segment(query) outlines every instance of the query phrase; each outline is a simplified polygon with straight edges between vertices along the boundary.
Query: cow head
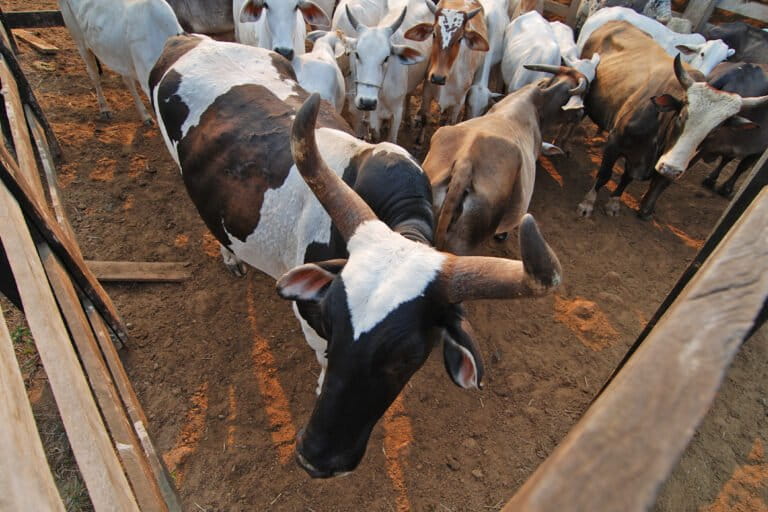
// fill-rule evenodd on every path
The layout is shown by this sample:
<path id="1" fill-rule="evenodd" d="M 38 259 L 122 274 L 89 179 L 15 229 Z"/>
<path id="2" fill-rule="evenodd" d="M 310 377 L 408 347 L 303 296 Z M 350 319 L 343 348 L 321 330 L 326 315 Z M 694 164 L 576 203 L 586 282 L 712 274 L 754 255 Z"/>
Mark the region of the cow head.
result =
<path id="1" fill-rule="evenodd" d="M 731 125 L 740 125 L 745 128 L 754 127 L 755 124 L 737 115 L 741 110 L 768 103 L 768 96 L 752 98 L 742 97 L 737 94 L 718 90 L 705 82 L 696 82 L 684 68 L 678 55 L 674 62 L 674 72 L 684 91 L 684 98 L 681 100 L 668 94 L 653 97 L 652 101 L 660 112 L 675 111 L 676 115 L 674 122 L 674 133 L 677 137 L 674 143 L 659 159 L 655 166 L 656 171 L 672 180 L 680 177 L 686 169 L 696 150 L 705 138 L 711 131 L 726 121 Z"/>
<path id="2" fill-rule="evenodd" d="M 391 24 L 373 27 L 368 27 L 357 21 L 347 5 L 345 7 L 347 16 L 352 26 L 358 34 L 357 38 L 346 37 L 347 51 L 353 55 L 350 61 L 356 88 L 355 107 L 361 110 L 375 110 L 378 102 L 378 96 L 384 80 L 391 56 L 397 59 L 401 64 L 408 65 L 415 64 L 422 61 L 424 57 L 419 51 L 411 47 L 404 45 L 393 44 L 391 39 L 402 23 L 408 8 L 404 7 L 399 17 Z"/>
<path id="3" fill-rule="evenodd" d="M 294 36 L 296 32 L 296 12 L 300 11 L 307 23 L 317 26 L 330 26 L 330 20 L 321 7 L 309 0 L 276 0 L 267 2 L 267 0 L 246 0 L 241 9 L 239 18 L 242 23 L 258 21 L 264 11 L 269 30 L 272 35 L 272 50 L 282 55 L 289 60 L 293 60 L 294 52 Z"/>
<path id="4" fill-rule="evenodd" d="M 459 52 L 461 41 L 465 43 L 469 49 L 477 51 L 489 51 L 489 44 L 484 35 L 468 26 L 469 21 L 483 11 L 482 7 L 467 11 L 446 8 L 433 4 L 432 0 L 424 0 L 435 17 L 434 23 L 421 23 L 412 27 L 405 32 L 404 38 L 418 41 L 425 41 L 430 35 L 434 35 L 427 76 L 430 81 L 437 85 L 444 85 Z"/>
<path id="5" fill-rule="evenodd" d="M 296 165 L 305 180 L 328 213 L 347 244 L 349 259 L 307 264 L 292 269 L 279 279 L 276 289 L 284 298 L 315 303 L 318 314 L 313 326 L 328 342 L 326 375 L 318 398 L 306 428 L 298 435 L 296 451 L 298 463 L 313 477 L 330 477 L 353 471 L 362 458 L 372 429 L 412 375 L 423 365 L 434 345 L 442 338 L 445 367 L 454 382 L 464 388 L 482 387 L 483 374 L 482 359 L 460 305 L 461 301 L 484 298 L 515 298 L 542 294 L 557 286 L 561 279 L 561 270 L 556 257 L 541 236 L 533 218 L 528 215 L 523 221 L 520 234 L 522 261 L 485 257 L 459 257 L 404 238 L 377 219 L 370 207 L 328 167 L 318 152 L 315 137 L 315 123 L 321 99 L 314 93 L 298 111 L 292 129 L 291 147 Z"/>
<path id="6" fill-rule="evenodd" d="M 716 65 L 730 57 L 735 53 L 735 50 L 730 48 L 721 39 L 711 40 L 701 44 L 680 44 L 675 47 L 685 56 L 685 61 L 705 75 L 708 75 Z"/>
<path id="7" fill-rule="evenodd" d="M 542 64 L 525 64 L 524 68 L 529 70 L 552 73 L 552 78 L 540 80 L 537 85 L 541 91 L 537 105 L 541 117 L 545 122 L 558 118 L 559 111 L 583 110 L 583 97 L 587 93 L 589 82 L 584 74 L 573 68 L 565 66 L 557 66 Z"/>

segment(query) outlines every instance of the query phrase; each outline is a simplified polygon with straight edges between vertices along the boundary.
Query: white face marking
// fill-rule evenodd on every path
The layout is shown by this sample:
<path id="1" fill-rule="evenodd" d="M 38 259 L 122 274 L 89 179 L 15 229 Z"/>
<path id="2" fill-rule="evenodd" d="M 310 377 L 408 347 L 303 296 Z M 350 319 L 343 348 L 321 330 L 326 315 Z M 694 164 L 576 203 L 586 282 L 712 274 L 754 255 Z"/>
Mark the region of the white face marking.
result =
<path id="1" fill-rule="evenodd" d="M 674 145 L 659 160 L 656 165 L 656 170 L 672 178 L 677 178 L 685 170 L 699 145 L 712 130 L 728 118 L 738 113 L 741 108 L 742 102 L 740 95 L 715 90 L 705 83 L 697 82 L 690 86 L 686 92 L 688 104 L 688 117 L 683 131 Z M 661 168 L 665 167 L 664 173 Z"/>
<path id="2" fill-rule="evenodd" d="M 341 274 L 345 288 L 355 340 L 373 328 L 400 305 L 423 294 L 428 285 L 435 279 L 445 260 L 445 255 L 428 246 L 409 240 L 394 232 L 381 221 L 376 220 L 366 222 L 360 225 L 348 242 L 350 257 Z"/>
<path id="3" fill-rule="evenodd" d="M 465 12 L 451 9 L 443 9 L 437 21 L 441 31 L 442 47 L 444 49 L 448 48 L 451 39 L 455 31 L 461 28 L 464 21 L 464 13 Z"/>

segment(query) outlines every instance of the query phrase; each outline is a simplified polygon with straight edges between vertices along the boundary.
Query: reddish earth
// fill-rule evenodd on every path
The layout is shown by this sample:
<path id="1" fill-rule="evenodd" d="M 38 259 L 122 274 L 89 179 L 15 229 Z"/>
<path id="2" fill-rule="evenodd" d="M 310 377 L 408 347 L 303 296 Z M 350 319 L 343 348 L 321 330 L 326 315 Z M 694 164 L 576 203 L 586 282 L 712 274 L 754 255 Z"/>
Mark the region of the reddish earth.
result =
<path id="1" fill-rule="evenodd" d="M 222 265 L 215 244 L 187 196 L 178 169 L 168 155 L 156 127 L 143 127 L 120 78 L 109 72 L 104 77 L 105 92 L 115 114 L 111 121 L 99 120 L 95 97 L 83 65 L 65 28 L 35 30 L 37 34 L 62 49 L 55 56 L 41 56 L 22 43 L 21 63 L 66 152 L 58 171 L 68 212 L 87 259 L 107 260 L 188 261 L 193 277 L 182 284 L 128 284 L 107 286 L 129 328 L 131 342 L 122 357 L 149 418 L 151 434 L 175 477 L 186 510 L 233 511 L 272 510 L 405 510 L 478 511 L 499 509 L 571 428 L 707 236 L 728 202 L 699 187 L 706 168 L 698 167 L 669 189 L 658 205 L 655 221 L 642 223 L 627 206 L 616 219 L 597 211 L 591 219 L 576 218 L 575 207 L 592 182 L 604 139 L 591 137 L 595 127 L 587 122 L 577 132 L 572 157 L 542 161 L 531 210 L 564 266 L 565 283 L 556 294 L 536 300 L 468 303 L 467 307 L 487 362 L 487 386 L 483 392 L 461 391 L 448 380 L 437 353 L 415 376 L 375 430 L 361 466 L 351 477 L 313 482 L 292 460 L 293 439 L 312 411 L 318 366 L 287 303 L 276 297 L 273 280 L 252 269 L 243 280 L 231 276 Z M 657 510 L 768 510 L 768 460 L 765 455 L 768 376 L 768 345 L 764 331 L 750 340 L 737 358 L 717 402 L 660 497 Z M 16 0 L 2 7 L 15 10 L 57 8 L 51 0 Z M 486 254 L 516 257 L 515 236 L 505 245 L 488 245 Z M 625 204 L 634 208 L 645 185 L 631 185 Z"/>

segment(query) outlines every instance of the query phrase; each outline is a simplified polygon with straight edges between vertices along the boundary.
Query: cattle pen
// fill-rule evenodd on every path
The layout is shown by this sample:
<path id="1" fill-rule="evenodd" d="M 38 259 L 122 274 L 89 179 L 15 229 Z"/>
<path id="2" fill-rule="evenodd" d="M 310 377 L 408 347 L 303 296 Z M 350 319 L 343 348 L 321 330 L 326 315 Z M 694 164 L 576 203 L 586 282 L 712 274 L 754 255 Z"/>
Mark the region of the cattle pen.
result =
<path id="1" fill-rule="evenodd" d="M 127 105 L 112 121 L 92 123 L 95 111 L 85 84 L 68 99 L 53 87 L 79 65 L 74 57 L 44 56 L 26 45 L 17 51 L 22 66 L 15 66 L 13 38 L 4 35 L 0 79 L 11 131 L 0 151 L 0 236 L 36 344 L 95 510 L 543 510 L 645 510 L 652 507 L 662 486 L 714 400 L 729 365 L 745 341 L 763 322 L 768 288 L 768 153 L 763 155 L 731 202 L 665 216 L 616 236 L 611 252 L 624 247 L 642 253 L 635 267 L 620 267 L 622 256 L 596 251 L 606 267 L 593 275 L 606 290 L 575 276 L 574 264 L 566 267 L 566 291 L 520 312 L 477 306 L 469 312 L 484 321 L 483 334 L 492 371 L 489 396 L 459 397 L 443 383 L 436 363 L 390 409 L 366 459 L 363 475 L 338 482 L 310 482 L 291 462 L 295 418 L 309 414 L 315 380 L 297 326 L 273 297 L 271 280 L 253 275 L 232 284 L 215 257 L 218 251 L 190 207 L 171 204 L 187 201 L 176 174 L 151 128 L 141 128 L 116 81 L 106 87 Z M 2 320 L 0 330 L 3 397 L 0 420 L 1 472 L 0 491 L 11 510 L 60 510 L 64 508 L 47 468 L 12 351 L 11 333 Z M 755 443 L 743 468 L 754 468 L 747 498 L 733 490 L 723 502 L 733 508 L 714 506 L 724 491 L 707 489 L 711 511 L 760 509 L 768 492 L 761 432 L 748 431 Z M 4 12 L 9 28 L 53 27 L 59 47 L 66 37 L 51 3 L 24 0 L 25 12 Z M 675 9 L 695 14 L 703 24 L 717 8 L 762 20 L 764 3 L 690 2 Z M 542 337 L 566 336 L 581 347 L 521 368 L 510 361 L 536 349 Z M 618 220 L 593 222 L 574 236 L 572 247 L 560 240 L 557 249 L 563 259 L 594 249 L 588 238 L 621 222 L 641 223 L 627 214 Z M 565 199 L 569 209 L 589 176 L 571 178 L 546 159 L 546 197 L 565 197 L 562 182 L 580 182 Z M 544 229 L 575 221 L 559 210 L 548 215 L 541 199 L 532 206 Z M 647 252 L 640 235 L 649 237 L 650 245 L 677 244 L 681 261 L 649 263 L 640 260 L 669 257 L 663 246 Z M 576 9 L 547 0 L 545 11 L 567 19 Z M 563 380 L 558 387 L 532 388 L 528 380 L 545 380 L 560 372 Z M 632 271 L 657 275 L 662 284 L 647 288 Z M 111 145 L 113 152 L 91 155 L 83 145 Z M 511 431 L 518 448 L 509 453 L 500 447 Z M 497 425 L 520 411 L 520 428 Z M 567 404 L 552 412 L 546 401 L 558 395 Z M 669 497 L 667 510 L 694 510 Z M 521 349 L 502 346 L 503 340 L 520 336 Z M 543 332 L 539 324 L 554 318 L 560 327 Z M 483 499 L 451 502 L 463 493 L 475 493 Z M 67 118 L 60 110 L 85 107 L 86 112 Z M 566 343 L 554 338 L 542 348 L 556 351 Z M 591 357 L 600 358 L 600 370 L 572 368 L 593 363 Z M 632 288 L 653 294 L 652 302 L 635 297 Z M 498 318 L 518 322 L 496 332 Z M 179 259 L 201 258 L 205 263 L 167 263 Z M 757 359 L 768 351 L 745 344 Z M 147 240 L 125 234 L 147 229 Z M 764 428 L 768 404 L 758 406 Z M 581 157 L 593 164 L 593 145 Z M 765 328 L 752 339 L 766 344 Z M 689 204 L 679 192 L 668 200 Z M 423 475 L 433 481 L 428 485 L 413 483 Z M 58 158 L 56 132 L 66 158 Z M 206 295 L 201 288 L 228 287 Z M 510 257 L 508 249 L 492 248 L 493 252 Z M 40 110 L 32 91 L 40 87 Z M 598 304 L 619 320 L 609 321 Z M 76 195 L 78 186 L 95 190 Z"/>

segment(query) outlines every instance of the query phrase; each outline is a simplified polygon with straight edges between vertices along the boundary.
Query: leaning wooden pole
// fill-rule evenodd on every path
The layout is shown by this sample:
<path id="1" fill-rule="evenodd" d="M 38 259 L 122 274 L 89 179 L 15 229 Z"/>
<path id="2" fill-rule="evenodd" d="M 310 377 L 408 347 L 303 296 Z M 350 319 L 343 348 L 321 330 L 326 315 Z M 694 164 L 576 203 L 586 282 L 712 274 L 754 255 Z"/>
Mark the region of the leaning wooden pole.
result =
<path id="1" fill-rule="evenodd" d="M 580 510 L 594 512 L 622 510 L 628 512 L 646 510 L 653 504 L 659 487 L 669 474 L 712 402 L 728 366 L 751 327 L 768 294 L 768 189 L 764 189 L 723 239 L 626 365 L 561 443 L 506 505 L 504 511 Z"/>

